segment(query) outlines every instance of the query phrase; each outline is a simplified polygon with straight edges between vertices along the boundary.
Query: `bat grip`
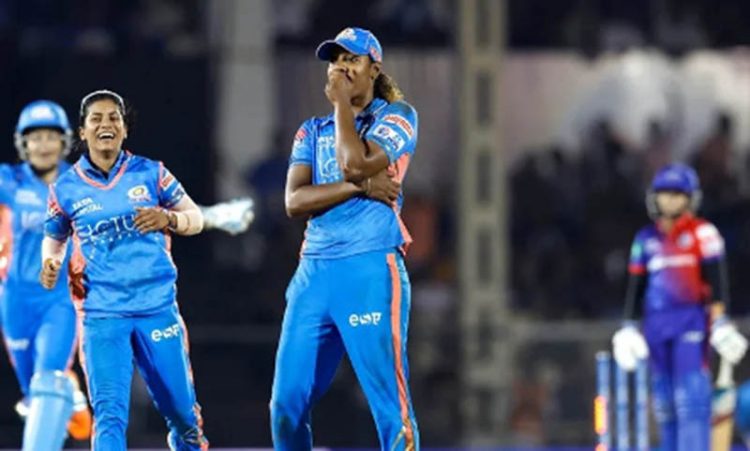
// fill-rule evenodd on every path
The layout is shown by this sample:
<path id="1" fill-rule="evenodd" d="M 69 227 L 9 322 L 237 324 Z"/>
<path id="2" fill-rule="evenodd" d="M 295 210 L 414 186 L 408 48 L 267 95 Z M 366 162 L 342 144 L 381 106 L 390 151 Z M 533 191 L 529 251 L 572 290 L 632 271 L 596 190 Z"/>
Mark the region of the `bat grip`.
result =
<path id="1" fill-rule="evenodd" d="M 716 384 L 717 388 L 723 388 L 732 386 L 734 384 L 733 371 L 733 367 L 732 363 L 727 360 L 722 358 L 720 364 Z"/>

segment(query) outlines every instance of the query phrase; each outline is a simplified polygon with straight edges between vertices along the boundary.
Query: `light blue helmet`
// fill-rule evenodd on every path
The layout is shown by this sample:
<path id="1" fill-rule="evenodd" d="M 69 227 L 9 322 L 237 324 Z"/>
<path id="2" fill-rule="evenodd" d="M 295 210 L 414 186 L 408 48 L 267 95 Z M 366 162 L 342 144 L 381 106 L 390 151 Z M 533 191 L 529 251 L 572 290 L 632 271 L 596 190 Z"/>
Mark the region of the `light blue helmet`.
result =
<path id="1" fill-rule="evenodd" d="M 67 116 L 63 108 L 57 103 L 47 100 L 38 100 L 30 103 L 23 108 L 19 116 L 15 131 L 14 137 L 15 145 L 21 159 L 27 159 L 26 145 L 24 136 L 34 129 L 43 128 L 58 129 L 63 135 L 63 156 L 67 155 L 70 150 L 72 139 L 72 130 Z"/>
<path id="2" fill-rule="evenodd" d="M 649 215 L 656 218 L 659 214 L 655 199 L 656 194 L 660 191 L 673 191 L 682 193 L 686 195 L 690 198 L 690 210 L 695 211 L 699 208 L 702 197 L 702 193 L 698 176 L 695 170 L 691 167 L 682 163 L 673 163 L 663 167 L 655 174 L 648 192 L 646 200 Z"/>

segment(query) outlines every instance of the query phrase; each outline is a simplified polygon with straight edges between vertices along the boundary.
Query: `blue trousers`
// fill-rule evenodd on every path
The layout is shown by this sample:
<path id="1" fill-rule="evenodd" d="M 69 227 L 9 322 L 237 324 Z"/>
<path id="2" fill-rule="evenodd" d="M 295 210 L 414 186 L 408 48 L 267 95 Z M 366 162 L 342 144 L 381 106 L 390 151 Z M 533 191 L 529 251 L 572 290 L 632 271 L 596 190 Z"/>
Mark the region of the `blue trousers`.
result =
<path id="1" fill-rule="evenodd" d="M 302 259 L 287 291 L 287 302 L 277 354 L 271 404 L 271 421 L 274 446 L 277 450 L 312 450 L 310 413 L 313 406 L 327 390 L 345 351 L 348 356 L 368 402 L 375 421 L 382 450 L 419 450 L 419 436 L 408 387 L 408 365 L 406 355 L 406 342 L 410 304 L 410 284 L 402 258 L 398 253 L 381 251 L 367 253 L 339 259 Z"/>
<path id="2" fill-rule="evenodd" d="M 710 449 L 710 424 L 712 391 L 708 366 L 708 321 L 706 312 L 703 306 L 688 306 L 647 316 L 644 320 L 644 332 L 649 346 L 653 404 L 655 417 L 660 426 L 661 450 L 666 451 L 700 451 Z"/>
<path id="3" fill-rule="evenodd" d="M 2 326 L 5 344 L 21 390 L 25 398 L 29 393 L 29 386 L 33 374 L 48 371 L 66 371 L 71 365 L 75 350 L 77 321 L 74 306 L 66 292 L 46 292 L 41 289 L 28 292 L 11 285 L 5 287 L 5 292 L 0 303 Z"/>
<path id="4" fill-rule="evenodd" d="M 176 437 L 186 437 L 195 442 L 195 446 L 187 446 L 181 449 L 204 449 L 207 444 L 202 434 L 202 420 L 194 389 L 188 353 L 187 332 L 177 307 L 173 306 L 165 311 L 148 316 L 99 318 L 83 317 L 81 359 L 87 378 L 94 418 L 94 432 L 92 447 L 93 451 L 125 451 L 132 375 L 135 362 L 145 382 L 157 409 L 165 418 L 171 434 Z"/>

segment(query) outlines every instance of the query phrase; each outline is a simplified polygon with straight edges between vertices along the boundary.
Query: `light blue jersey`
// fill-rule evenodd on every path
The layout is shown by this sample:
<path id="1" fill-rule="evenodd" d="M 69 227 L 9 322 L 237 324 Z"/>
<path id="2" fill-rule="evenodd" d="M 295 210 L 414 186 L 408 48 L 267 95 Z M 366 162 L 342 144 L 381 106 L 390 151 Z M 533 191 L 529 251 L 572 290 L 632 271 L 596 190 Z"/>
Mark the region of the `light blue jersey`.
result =
<path id="1" fill-rule="evenodd" d="M 60 241 L 72 238 L 73 250 L 70 265 L 70 286 L 76 306 L 89 317 L 117 317 L 155 314 L 175 304 L 177 271 L 170 253 L 171 236 L 167 231 L 140 233 L 135 226 L 136 207 L 160 207 L 169 209 L 175 206 L 185 194 L 182 186 L 162 163 L 122 151 L 109 174 L 105 174 L 91 163 L 87 155 L 82 156 L 72 169 L 63 174 L 51 188 L 45 230 L 47 235 Z"/>
<path id="2" fill-rule="evenodd" d="M 6 291 L 10 297 L 20 302 L 33 300 L 38 303 L 42 299 L 57 300 L 61 302 L 71 302 L 67 291 L 67 273 L 61 273 L 60 282 L 53 291 L 45 290 L 38 281 L 41 268 L 41 243 L 44 236 L 44 224 L 46 212 L 46 201 L 49 191 L 49 186 L 34 173 L 29 163 L 25 162 L 20 164 L 10 165 L 6 164 L 0 165 L 0 203 L 9 207 L 12 212 L 12 251 Z M 69 168 L 68 164 L 61 162 L 59 172 L 63 173 Z"/>
<path id="3" fill-rule="evenodd" d="M 399 195 L 396 208 L 363 196 L 354 197 L 312 217 L 308 223 L 302 253 L 305 258 L 340 258 L 373 251 L 403 248 L 411 242 L 411 238 L 400 217 L 403 195 Z M 356 118 L 356 128 L 363 139 L 377 143 L 386 153 L 399 181 L 403 180 L 410 161 L 415 152 L 418 132 L 418 120 L 416 110 L 406 102 L 400 101 L 389 104 L 385 99 L 375 98 Z M 312 167 L 312 183 L 316 185 L 341 182 L 345 180 L 336 158 L 334 118 L 332 114 L 321 118 L 312 118 L 303 123 L 295 135 L 290 165 L 302 164 Z"/>

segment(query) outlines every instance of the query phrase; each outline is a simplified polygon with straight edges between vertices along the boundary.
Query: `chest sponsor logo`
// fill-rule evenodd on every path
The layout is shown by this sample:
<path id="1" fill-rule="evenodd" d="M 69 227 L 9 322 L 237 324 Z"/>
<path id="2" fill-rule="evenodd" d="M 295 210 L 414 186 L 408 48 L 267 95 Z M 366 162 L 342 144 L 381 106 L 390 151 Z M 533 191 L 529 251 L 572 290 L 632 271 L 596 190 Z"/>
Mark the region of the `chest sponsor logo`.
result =
<path id="1" fill-rule="evenodd" d="M 16 191 L 15 198 L 15 202 L 20 205 L 44 206 L 45 202 L 41 199 L 35 191 L 29 190 L 21 189 Z"/>
<path id="2" fill-rule="evenodd" d="M 138 185 L 128 190 L 127 195 L 131 202 L 147 202 L 151 200 L 151 197 L 147 187 L 144 185 Z"/>
<path id="3" fill-rule="evenodd" d="M 649 260 L 647 267 L 650 272 L 654 272 L 669 268 L 675 268 L 697 266 L 698 262 L 696 256 L 692 254 L 679 254 L 670 256 L 656 255 Z"/>
<path id="4" fill-rule="evenodd" d="M 135 214 L 131 213 L 99 220 L 93 223 L 83 224 L 76 222 L 75 232 L 82 243 L 89 243 L 112 242 L 139 234 L 134 222 Z"/>
<path id="5" fill-rule="evenodd" d="M 95 202 L 91 197 L 87 197 L 77 201 L 73 205 L 73 212 L 74 216 L 81 216 L 89 214 L 93 212 L 100 211 L 103 209 L 102 205 Z"/>

